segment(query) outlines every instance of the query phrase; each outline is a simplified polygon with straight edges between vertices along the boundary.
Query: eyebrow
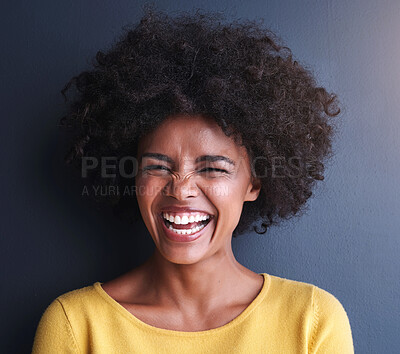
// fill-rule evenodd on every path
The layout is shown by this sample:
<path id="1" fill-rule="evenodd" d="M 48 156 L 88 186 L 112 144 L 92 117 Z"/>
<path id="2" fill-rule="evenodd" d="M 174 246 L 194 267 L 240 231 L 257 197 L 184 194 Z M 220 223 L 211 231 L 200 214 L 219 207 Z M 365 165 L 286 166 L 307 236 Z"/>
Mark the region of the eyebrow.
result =
<path id="1" fill-rule="evenodd" d="M 204 161 L 210 162 L 221 161 L 221 160 L 229 163 L 235 166 L 235 162 L 229 158 L 221 155 L 202 155 L 195 160 L 196 163 Z"/>
<path id="2" fill-rule="evenodd" d="M 174 162 L 171 158 L 166 155 L 165 155 L 158 153 L 144 153 L 140 158 L 140 162 L 142 162 L 142 159 L 147 157 L 150 158 L 156 159 L 168 162 L 168 163 L 172 163 Z"/>
<path id="3" fill-rule="evenodd" d="M 221 155 L 202 155 L 195 160 L 195 163 L 206 161 L 208 162 L 223 161 L 224 161 L 231 164 L 235 167 L 235 162 L 229 158 Z M 145 159 L 146 157 L 160 160 L 165 161 L 169 163 L 174 163 L 173 159 L 166 155 L 158 153 L 144 153 L 140 159 L 140 163 L 144 157 Z"/>

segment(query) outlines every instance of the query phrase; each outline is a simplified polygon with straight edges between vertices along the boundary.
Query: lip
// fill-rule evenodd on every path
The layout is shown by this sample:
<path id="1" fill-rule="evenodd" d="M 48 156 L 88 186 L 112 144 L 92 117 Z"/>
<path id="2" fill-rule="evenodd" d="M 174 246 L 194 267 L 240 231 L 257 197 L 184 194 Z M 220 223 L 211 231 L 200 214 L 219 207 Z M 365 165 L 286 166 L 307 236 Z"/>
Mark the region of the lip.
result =
<path id="1" fill-rule="evenodd" d="M 161 213 L 159 216 L 160 222 L 164 231 L 164 232 L 168 239 L 172 241 L 179 242 L 191 242 L 199 238 L 203 235 L 205 231 L 213 221 L 211 216 L 210 220 L 205 227 L 201 229 L 201 230 L 189 235 L 180 235 L 167 228 L 167 227 L 164 222 L 164 220 Z M 198 211 L 200 210 L 195 210 Z"/>

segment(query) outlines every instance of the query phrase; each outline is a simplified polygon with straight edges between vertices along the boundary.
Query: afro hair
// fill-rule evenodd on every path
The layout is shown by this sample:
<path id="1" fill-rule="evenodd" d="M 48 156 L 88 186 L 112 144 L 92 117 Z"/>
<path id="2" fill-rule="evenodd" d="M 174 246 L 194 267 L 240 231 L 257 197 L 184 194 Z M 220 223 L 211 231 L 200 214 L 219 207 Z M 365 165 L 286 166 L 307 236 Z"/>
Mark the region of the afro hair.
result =
<path id="1" fill-rule="evenodd" d="M 259 21 L 225 21 L 222 14 L 197 9 L 193 14 L 182 12 L 174 17 L 150 7 L 144 8 L 144 15 L 138 24 L 124 27 L 122 36 L 107 50 L 99 51 L 89 69 L 72 78 L 61 91 L 64 96 L 73 86 L 77 89 L 70 103 L 67 115 L 60 120 L 62 125 L 73 130 L 75 136 L 71 150 L 66 157 L 66 162 L 81 167 L 82 157 L 115 156 L 118 161 L 125 156 L 136 156 L 139 139 L 153 130 L 167 117 L 175 114 L 202 115 L 212 117 L 228 137 L 232 136 L 237 143 L 245 146 L 249 154 L 253 174 L 260 179 L 262 187 L 257 201 L 244 204 L 242 214 L 233 236 L 246 232 L 252 228 L 259 234 L 265 233 L 268 227 L 292 216 L 299 215 L 311 195 L 315 181 L 323 179 L 325 160 L 332 155 L 332 140 L 335 128 L 330 119 L 340 113 L 335 95 L 318 86 L 311 72 L 292 58 L 291 50 L 280 44 L 280 39 Z M 116 213 L 132 219 L 140 218 L 135 195 L 119 196 L 107 198 Z M 93 182 L 122 187 L 133 184 L 131 179 L 117 175 L 112 179 L 101 177 L 100 167 L 91 171 L 90 177 Z"/>

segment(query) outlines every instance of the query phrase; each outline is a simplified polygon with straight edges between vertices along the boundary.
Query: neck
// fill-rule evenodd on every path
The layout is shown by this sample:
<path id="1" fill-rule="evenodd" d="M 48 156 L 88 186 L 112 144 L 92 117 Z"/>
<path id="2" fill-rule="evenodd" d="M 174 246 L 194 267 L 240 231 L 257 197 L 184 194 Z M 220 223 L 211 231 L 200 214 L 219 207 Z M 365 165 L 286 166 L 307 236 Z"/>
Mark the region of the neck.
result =
<path id="1" fill-rule="evenodd" d="M 218 307 L 222 303 L 228 303 L 236 301 L 246 287 L 246 285 L 254 284 L 256 278 L 261 278 L 258 274 L 251 271 L 237 262 L 234 256 L 231 248 L 224 252 L 216 253 L 210 257 L 197 263 L 189 264 L 179 264 L 173 263 L 163 257 L 156 248 L 153 254 L 143 265 L 145 270 L 146 278 L 145 282 L 154 301 L 163 306 L 174 307 L 180 310 L 191 309 L 207 310 Z"/>

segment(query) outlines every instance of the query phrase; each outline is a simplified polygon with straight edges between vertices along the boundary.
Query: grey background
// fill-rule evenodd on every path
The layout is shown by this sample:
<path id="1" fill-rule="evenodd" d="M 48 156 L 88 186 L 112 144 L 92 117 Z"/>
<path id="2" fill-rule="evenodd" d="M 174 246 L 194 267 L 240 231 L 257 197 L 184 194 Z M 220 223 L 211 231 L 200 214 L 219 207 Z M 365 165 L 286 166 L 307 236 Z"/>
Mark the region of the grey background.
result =
<path id="1" fill-rule="evenodd" d="M 233 241 L 234 252 L 240 262 L 254 271 L 312 283 L 334 294 L 346 308 L 352 328 L 356 353 L 396 353 L 400 345 L 399 246 L 400 209 L 398 177 L 400 173 L 399 153 L 400 69 L 400 1 L 390 0 L 250 1 L 189 1 L 155 1 L 159 8 L 168 11 L 191 10 L 195 7 L 222 11 L 230 18 L 264 18 L 265 24 L 278 34 L 292 50 L 296 59 L 314 71 L 319 83 L 339 95 L 344 113 L 340 119 L 340 134 L 334 144 L 335 156 L 327 168 L 325 181 L 319 183 L 305 215 L 269 231 L 267 235 L 248 234 Z M 36 326 L 45 307 L 59 294 L 100 281 L 105 282 L 142 262 L 151 252 L 153 245 L 142 224 L 132 227 L 119 221 L 103 209 L 97 210 L 81 193 L 81 184 L 62 163 L 67 148 L 64 136 L 57 126 L 58 120 L 66 110 L 60 90 L 69 79 L 88 67 L 97 50 L 107 48 L 119 35 L 122 26 L 140 20 L 143 1 L 121 0 L 116 2 L 80 0 L 62 1 L 29 1 L 16 0 L 1 3 L 1 191 L 1 219 L 0 228 L 2 353 L 30 353 Z"/>

